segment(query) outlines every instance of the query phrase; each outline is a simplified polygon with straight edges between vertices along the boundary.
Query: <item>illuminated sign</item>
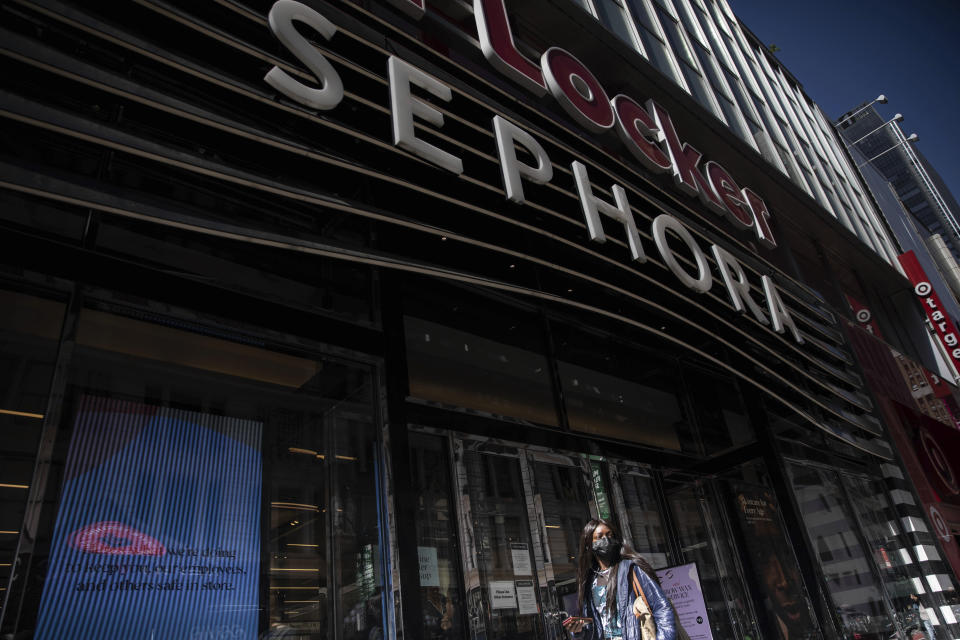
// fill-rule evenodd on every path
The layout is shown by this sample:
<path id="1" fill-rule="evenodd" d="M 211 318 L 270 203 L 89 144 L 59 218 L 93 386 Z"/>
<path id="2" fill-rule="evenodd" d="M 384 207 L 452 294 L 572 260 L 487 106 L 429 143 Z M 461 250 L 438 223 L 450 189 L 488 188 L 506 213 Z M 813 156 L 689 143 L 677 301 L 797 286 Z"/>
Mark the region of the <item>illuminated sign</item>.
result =
<path id="1" fill-rule="evenodd" d="M 82 400 L 74 423 L 37 624 L 36 639 L 89 638 L 92 628 L 100 638 L 255 638 L 259 614 L 261 463 L 261 423 L 85 395 Z"/>
<path id="2" fill-rule="evenodd" d="M 776 246 L 766 220 L 770 216 L 762 200 L 748 189 L 739 189 L 731 176 L 719 165 L 710 161 L 701 170 L 697 168 L 702 154 L 678 138 L 668 113 L 651 101 L 646 109 L 621 94 L 611 101 L 591 73 L 569 53 L 555 47 L 546 51 L 542 58 L 543 71 L 515 51 L 501 0 L 476 0 L 477 20 L 485 25 L 484 49 L 499 68 L 530 88 L 538 86 L 549 89 L 581 125 L 598 132 L 617 125 L 622 139 L 638 157 L 646 158 L 648 168 L 673 171 L 678 185 L 690 195 L 697 195 L 715 212 L 725 216 L 739 228 L 756 227 L 758 240 L 770 247 Z M 307 25 L 329 40 L 336 32 L 336 26 L 320 13 L 294 0 L 277 0 L 269 14 L 269 24 L 279 41 L 313 73 L 320 87 L 307 86 L 276 66 L 265 75 L 265 81 L 289 98 L 311 109 L 331 110 L 345 97 L 341 78 L 319 50 L 296 29 L 295 23 Z M 434 77 L 394 56 L 388 58 L 388 70 L 393 144 L 455 174 L 464 172 L 462 159 L 415 135 L 415 117 L 438 128 L 443 126 L 443 114 L 427 102 L 413 96 L 414 87 L 445 103 L 452 99 L 452 90 Z M 553 177 L 552 164 L 543 146 L 530 134 L 497 114 L 492 121 L 506 198 L 515 203 L 524 203 L 523 181 L 546 185 Z M 752 298 L 744 270 L 732 254 L 716 244 L 709 248 L 715 260 L 732 307 L 783 334 L 788 328 L 796 343 L 804 342 L 770 275 L 762 275 L 760 284 L 766 303 L 764 310 Z M 709 291 L 714 283 L 707 256 L 684 225 L 674 217 L 663 213 L 652 221 L 650 232 L 662 260 L 681 284 L 699 294 Z M 585 164 L 574 160 L 571 167 L 590 241 L 604 243 L 607 235 L 602 218 L 608 218 L 623 228 L 629 247 L 631 260 L 642 263 L 648 261 L 624 187 L 612 184 L 613 203 L 594 195 Z M 681 264 L 667 238 L 677 239 L 695 268 L 692 273 Z M 517 156 L 517 147 L 529 152 L 535 163 L 524 163 Z"/>
<path id="3" fill-rule="evenodd" d="M 955 367 L 960 371 L 960 334 L 949 317 L 946 313 L 938 295 L 934 290 L 913 251 L 909 251 L 898 256 L 900 263 L 914 287 L 914 291 L 925 311 L 928 319 L 945 350 Z"/>

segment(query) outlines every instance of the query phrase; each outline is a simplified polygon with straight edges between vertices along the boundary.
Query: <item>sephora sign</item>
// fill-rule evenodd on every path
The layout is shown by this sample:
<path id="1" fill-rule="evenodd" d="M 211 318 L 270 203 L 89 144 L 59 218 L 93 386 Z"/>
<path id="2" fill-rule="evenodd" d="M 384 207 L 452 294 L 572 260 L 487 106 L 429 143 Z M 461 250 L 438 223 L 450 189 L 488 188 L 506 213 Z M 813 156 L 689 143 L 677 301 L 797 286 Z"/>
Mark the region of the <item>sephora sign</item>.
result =
<path id="1" fill-rule="evenodd" d="M 593 74 L 570 53 L 556 46 L 545 51 L 538 65 L 523 56 L 515 46 L 502 0 L 474 0 L 474 9 L 483 52 L 493 66 L 525 88 L 541 96 L 549 92 L 576 122 L 594 134 L 616 129 L 620 139 L 637 161 L 653 173 L 671 173 L 679 190 L 698 199 L 738 230 L 752 229 L 759 243 L 769 248 L 777 246 L 769 225 L 770 213 L 761 198 L 748 188 L 740 188 L 732 176 L 713 160 L 700 166 L 702 154 L 679 138 L 668 112 L 650 99 L 644 106 L 623 93 L 610 99 Z M 323 54 L 294 28 L 295 21 L 308 26 L 329 40 L 338 28 L 321 13 L 295 0 L 277 0 L 269 14 L 269 26 L 280 42 L 314 74 L 319 87 L 304 84 L 276 66 L 263 79 L 283 95 L 310 109 L 334 110 L 344 98 L 343 81 Z M 399 58 L 389 56 L 388 68 L 393 144 L 457 175 L 463 173 L 462 159 L 415 135 L 414 117 L 439 128 L 443 126 L 443 114 L 428 103 L 411 95 L 414 88 L 447 103 L 453 98 L 450 87 Z M 545 185 L 553 179 L 553 166 L 543 146 L 529 133 L 497 114 L 492 123 L 506 198 L 514 203 L 525 203 L 524 181 Z M 797 344 L 804 342 L 770 275 L 760 276 L 767 309 L 762 309 L 750 295 L 750 284 L 735 257 L 720 246 L 710 245 L 732 307 L 783 334 L 788 328 Z M 710 290 L 714 281 L 706 255 L 682 222 L 664 213 L 653 220 L 650 231 L 661 258 L 682 285 L 700 294 Z M 648 261 L 624 187 L 612 184 L 613 203 L 593 195 L 586 165 L 576 160 L 571 166 L 590 241 L 601 243 L 607 241 L 602 216 L 623 227 L 632 261 Z M 668 232 L 683 243 L 697 267 L 692 274 L 681 265 L 668 243 Z M 423 0 L 386 0 L 417 19 L 424 14 Z M 525 149 L 536 162 L 520 162 L 516 148 Z"/>

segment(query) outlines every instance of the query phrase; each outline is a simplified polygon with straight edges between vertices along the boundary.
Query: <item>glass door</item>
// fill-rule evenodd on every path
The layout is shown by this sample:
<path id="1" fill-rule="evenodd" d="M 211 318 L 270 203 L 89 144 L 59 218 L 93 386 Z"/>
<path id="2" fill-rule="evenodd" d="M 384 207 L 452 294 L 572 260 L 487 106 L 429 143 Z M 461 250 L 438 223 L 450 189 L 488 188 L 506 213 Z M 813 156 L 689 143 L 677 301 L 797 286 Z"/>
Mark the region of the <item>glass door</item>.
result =
<path id="1" fill-rule="evenodd" d="M 682 607 L 678 607 L 681 623 L 691 637 L 734 638 L 759 638 L 757 628 L 732 538 L 719 506 L 719 501 L 711 482 L 691 477 L 674 475 L 664 480 L 664 490 L 679 545 L 679 553 L 675 564 L 695 567 L 695 577 L 703 597 L 703 615 L 686 616 Z"/>
<path id="2" fill-rule="evenodd" d="M 462 439 L 454 441 L 454 454 L 468 624 L 471 638 L 504 638 L 528 640 L 565 637 L 560 624 L 564 611 L 572 613 L 576 610 L 576 571 L 577 545 L 582 528 L 596 512 L 589 489 L 586 461 L 575 456 L 519 449 L 491 441 Z"/>

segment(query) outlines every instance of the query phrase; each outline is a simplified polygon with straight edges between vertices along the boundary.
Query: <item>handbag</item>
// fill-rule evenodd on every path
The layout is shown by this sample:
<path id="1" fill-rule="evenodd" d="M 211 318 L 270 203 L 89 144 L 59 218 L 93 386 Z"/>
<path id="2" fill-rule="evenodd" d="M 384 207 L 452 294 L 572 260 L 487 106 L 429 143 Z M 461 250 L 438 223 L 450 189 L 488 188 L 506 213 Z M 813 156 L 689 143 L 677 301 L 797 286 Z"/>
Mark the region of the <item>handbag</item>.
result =
<path id="1" fill-rule="evenodd" d="M 631 583 L 633 592 L 635 599 L 633 606 L 633 612 L 638 621 L 641 632 L 641 640 L 656 640 L 657 634 L 655 621 L 651 610 L 636 573 L 637 567 L 631 567 Z"/>
<path id="2" fill-rule="evenodd" d="M 634 567 L 631 571 L 631 584 L 635 599 L 633 607 L 634 614 L 638 619 L 641 631 L 641 640 L 656 640 L 657 636 L 656 625 L 651 609 L 635 572 L 638 568 Z M 674 624 L 676 631 L 676 640 L 692 640 L 680 623 L 675 609 L 669 600 L 674 619 Z"/>

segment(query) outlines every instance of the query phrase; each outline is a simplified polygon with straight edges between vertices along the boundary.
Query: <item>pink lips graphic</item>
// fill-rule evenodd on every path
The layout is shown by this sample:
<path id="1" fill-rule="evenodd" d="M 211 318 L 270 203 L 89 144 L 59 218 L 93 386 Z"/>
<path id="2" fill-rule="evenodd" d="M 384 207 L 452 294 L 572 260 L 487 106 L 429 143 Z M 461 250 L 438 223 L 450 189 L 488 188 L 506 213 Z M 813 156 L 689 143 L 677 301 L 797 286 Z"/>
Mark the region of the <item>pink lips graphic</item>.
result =
<path id="1" fill-rule="evenodd" d="M 123 523 L 111 521 L 104 521 L 87 525 L 75 531 L 68 536 L 68 544 L 76 549 L 88 553 L 94 553 L 108 555 L 129 555 L 160 556 L 166 554 L 166 548 L 158 540 Z"/>

